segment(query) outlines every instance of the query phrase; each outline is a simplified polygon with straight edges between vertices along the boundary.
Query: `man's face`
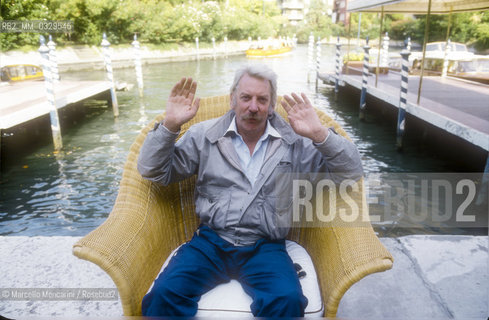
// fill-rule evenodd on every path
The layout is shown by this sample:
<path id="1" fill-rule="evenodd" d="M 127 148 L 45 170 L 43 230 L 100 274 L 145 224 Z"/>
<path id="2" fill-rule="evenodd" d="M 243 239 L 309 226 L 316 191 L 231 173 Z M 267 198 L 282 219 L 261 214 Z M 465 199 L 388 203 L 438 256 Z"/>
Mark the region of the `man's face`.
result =
<path id="1" fill-rule="evenodd" d="M 252 77 L 245 73 L 240 80 L 236 90 L 234 93 L 236 104 L 232 106 L 236 115 L 236 123 L 238 131 L 242 136 L 261 134 L 264 132 L 269 112 L 269 108 L 271 96 L 270 91 L 270 84 L 268 80 L 261 79 Z"/>

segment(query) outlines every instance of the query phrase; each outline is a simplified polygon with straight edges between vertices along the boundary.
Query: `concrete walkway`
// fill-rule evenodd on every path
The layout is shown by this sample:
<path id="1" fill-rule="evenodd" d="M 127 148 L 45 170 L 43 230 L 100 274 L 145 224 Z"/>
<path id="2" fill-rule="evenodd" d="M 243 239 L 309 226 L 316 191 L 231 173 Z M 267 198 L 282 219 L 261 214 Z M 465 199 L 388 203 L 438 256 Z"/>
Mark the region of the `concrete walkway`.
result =
<path id="1" fill-rule="evenodd" d="M 488 237 L 460 236 L 433 236 L 417 235 L 397 238 L 386 238 L 380 239 L 394 256 L 395 262 L 392 270 L 368 276 L 353 286 L 342 299 L 337 317 L 350 319 L 488 319 Z M 10 318 L 51 317 L 117 317 L 122 315 L 120 300 L 96 301 L 77 300 L 59 301 L 12 301 L 12 288 L 116 288 L 108 275 L 91 263 L 77 258 L 71 254 L 72 246 L 79 238 L 75 237 L 32 237 L 6 236 L 0 238 L 0 315 Z"/>

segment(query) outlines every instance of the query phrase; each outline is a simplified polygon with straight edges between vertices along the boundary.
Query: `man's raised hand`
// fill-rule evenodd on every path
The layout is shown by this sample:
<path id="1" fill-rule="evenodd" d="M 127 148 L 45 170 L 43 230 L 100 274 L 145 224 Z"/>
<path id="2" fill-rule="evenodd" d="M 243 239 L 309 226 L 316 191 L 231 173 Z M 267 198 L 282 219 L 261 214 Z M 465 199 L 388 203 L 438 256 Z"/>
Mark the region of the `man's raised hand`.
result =
<path id="1" fill-rule="evenodd" d="M 312 105 L 307 97 L 303 92 L 300 98 L 296 93 L 292 93 L 291 96 L 285 95 L 281 101 L 281 103 L 288 115 L 289 122 L 293 130 L 300 135 L 309 138 L 315 142 L 320 143 L 324 141 L 328 135 L 328 131 L 326 127 L 322 125 L 318 116 Z"/>
<path id="2" fill-rule="evenodd" d="M 178 132 L 181 126 L 193 118 L 196 114 L 199 107 L 200 98 L 196 98 L 194 99 L 197 87 L 197 83 L 189 77 L 187 78 L 183 77 L 172 89 L 166 107 L 166 113 L 163 125 L 169 130 L 173 132 Z"/>

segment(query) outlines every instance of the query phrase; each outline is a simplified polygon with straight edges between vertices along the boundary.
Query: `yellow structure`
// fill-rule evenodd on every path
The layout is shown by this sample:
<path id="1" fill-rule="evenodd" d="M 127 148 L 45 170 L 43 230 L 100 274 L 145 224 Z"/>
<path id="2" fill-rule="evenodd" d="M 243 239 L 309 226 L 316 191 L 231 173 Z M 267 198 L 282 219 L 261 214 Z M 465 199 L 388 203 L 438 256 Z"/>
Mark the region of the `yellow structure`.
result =
<path id="1" fill-rule="evenodd" d="M 1 75 L 1 81 L 15 81 L 34 80 L 38 80 L 45 79 L 41 68 L 38 66 L 30 64 L 15 64 L 13 65 L 8 65 L 4 66 L 0 69 Z"/>

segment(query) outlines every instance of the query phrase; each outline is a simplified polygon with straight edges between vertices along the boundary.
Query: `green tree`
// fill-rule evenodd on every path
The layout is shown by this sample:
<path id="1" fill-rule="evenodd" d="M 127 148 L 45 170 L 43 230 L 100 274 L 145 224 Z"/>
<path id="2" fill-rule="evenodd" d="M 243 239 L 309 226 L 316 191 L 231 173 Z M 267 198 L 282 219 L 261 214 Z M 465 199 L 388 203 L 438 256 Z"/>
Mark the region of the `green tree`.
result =
<path id="1" fill-rule="evenodd" d="M 388 30 L 390 38 L 397 40 L 405 40 L 408 36 L 413 40 L 417 40 L 420 36 L 422 39 L 423 35 L 418 31 L 418 25 L 417 20 L 412 17 L 408 16 L 404 16 L 403 18 L 392 21 Z"/>
<path id="2" fill-rule="evenodd" d="M 358 25 L 360 21 L 360 38 L 366 38 L 367 36 L 371 39 L 375 39 L 379 37 L 380 29 L 380 15 L 373 13 L 362 13 L 360 18 L 360 13 L 352 13 L 350 21 L 351 22 L 350 31 L 350 37 L 356 38 L 358 34 Z M 386 30 L 385 25 L 382 29 Z"/>
<path id="3" fill-rule="evenodd" d="M 31 20 L 36 20 L 53 19 L 53 16 L 49 10 L 48 5 L 49 0 L 26 0 L 22 1 L 14 0 L 2 0 L 0 6 L 0 20 L 18 20 L 22 21 Z M 27 45 L 34 46 L 39 45 L 39 34 L 23 32 L 24 33 L 0 33 L 0 48 L 2 51 L 16 48 Z"/>
<path id="4" fill-rule="evenodd" d="M 473 45 L 476 49 L 483 51 L 489 49 L 489 35 L 487 31 L 489 28 L 489 11 L 475 12 L 454 13 L 451 17 L 451 22 L 449 22 L 450 18 L 449 14 L 439 15 L 431 15 L 430 19 L 429 34 L 428 39 L 424 39 L 424 32 L 426 24 L 426 15 L 416 15 L 414 22 L 410 21 L 406 24 L 405 33 L 417 42 L 422 43 L 425 41 L 429 42 L 438 41 L 445 41 L 447 36 L 448 27 L 450 23 L 450 32 L 449 36 L 452 41 L 465 43 L 469 45 Z M 399 36 L 394 31 L 393 35 Z M 397 28 L 398 26 L 392 26 Z"/>
<path id="5" fill-rule="evenodd" d="M 51 7 L 55 14 L 57 19 L 64 20 L 70 20 L 74 22 L 74 33 L 70 35 L 70 40 L 80 43 L 99 45 L 102 39 L 102 33 L 106 32 L 110 43 L 118 43 L 122 40 L 118 30 L 118 24 L 114 19 L 114 14 L 119 9 L 120 0 L 51 0 Z"/>
<path id="6" fill-rule="evenodd" d="M 489 49 L 489 12 L 486 11 L 479 14 L 474 22 L 478 22 L 474 31 L 474 45 L 478 50 L 483 51 Z"/>

